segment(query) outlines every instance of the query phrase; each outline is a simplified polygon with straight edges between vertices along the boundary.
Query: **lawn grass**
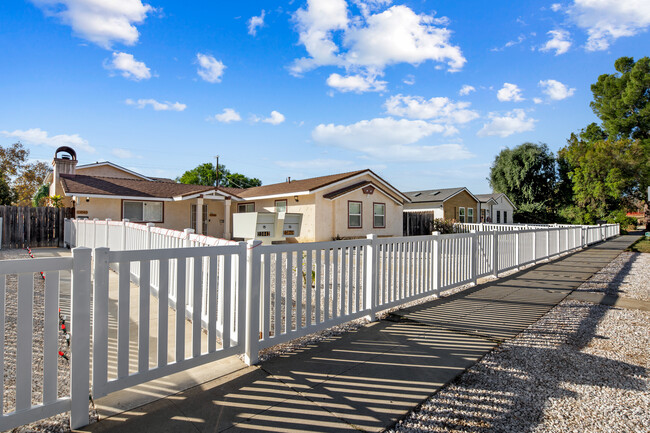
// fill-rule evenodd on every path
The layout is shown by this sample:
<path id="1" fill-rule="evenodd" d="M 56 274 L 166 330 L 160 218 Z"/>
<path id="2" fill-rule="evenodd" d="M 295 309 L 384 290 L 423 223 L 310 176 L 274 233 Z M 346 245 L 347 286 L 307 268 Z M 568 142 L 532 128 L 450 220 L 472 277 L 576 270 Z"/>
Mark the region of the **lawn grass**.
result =
<path id="1" fill-rule="evenodd" d="M 626 251 L 645 253 L 650 253 L 650 239 L 645 237 L 642 237 L 627 249 Z"/>

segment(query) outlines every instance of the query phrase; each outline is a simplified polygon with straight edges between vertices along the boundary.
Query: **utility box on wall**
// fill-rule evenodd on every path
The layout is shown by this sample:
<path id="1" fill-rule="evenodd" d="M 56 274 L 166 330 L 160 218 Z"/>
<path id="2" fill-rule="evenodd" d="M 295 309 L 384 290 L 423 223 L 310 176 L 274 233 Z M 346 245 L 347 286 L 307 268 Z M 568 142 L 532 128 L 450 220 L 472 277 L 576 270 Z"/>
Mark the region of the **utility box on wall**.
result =
<path id="1" fill-rule="evenodd" d="M 299 237 L 302 220 L 302 214 L 279 212 L 281 213 L 261 212 L 248 212 L 246 213 L 238 213 L 233 215 L 233 237 L 237 238 L 261 240 L 265 244 L 270 244 L 274 241 L 284 241 L 288 237 Z"/>

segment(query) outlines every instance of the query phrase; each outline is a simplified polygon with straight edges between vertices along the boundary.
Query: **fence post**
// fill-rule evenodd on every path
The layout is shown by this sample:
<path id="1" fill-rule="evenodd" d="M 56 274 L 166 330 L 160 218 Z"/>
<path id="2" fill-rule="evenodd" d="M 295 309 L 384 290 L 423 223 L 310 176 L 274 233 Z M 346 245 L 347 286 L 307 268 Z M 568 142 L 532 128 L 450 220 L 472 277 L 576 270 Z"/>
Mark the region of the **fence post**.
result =
<path id="1" fill-rule="evenodd" d="M 146 240 L 146 249 L 148 250 L 152 248 L 151 245 L 152 244 L 151 239 L 151 228 L 155 226 L 155 224 L 153 223 L 147 223 L 146 226 L 146 231 L 147 235 Z"/>
<path id="2" fill-rule="evenodd" d="M 121 240 L 121 249 L 122 251 L 126 250 L 126 224 L 130 221 L 127 219 L 123 219 L 122 221 Z"/>
<path id="3" fill-rule="evenodd" d="M 102 245 L 102 247 L 109 247 L 109 222 L 111 221 L 113 221 L 109 218 L 106 219 L 105 231 L 105 235 L 104 239 L 105 241 L 105 245 Z"/>
<path id="4" fill-rule="evenodd" d="M 536 249 L 537 241 L 537 229 L 534 229 L 533 232 L 532 250 L 533 252 L 533 263 L 534 265 L 537 261 L 537 253 Z"/>
<path id="5" fill-rule="evenodd" d="M 251 365 L 258 363 L 259 359 L 259 330 L 260 294 L 261 254 L 258 248 L 262 242 L 260 241 L 251 240 L 247 242 L 241 242 L 240 245 L 245 250 L 240 256 L 240 260 L 246 259 L 246 310 L 245 315 L 246 319 L 245 340 L 245 360 L 246 364 Z"/>
<path id="6" fill-rule="evenodd" d="M 92 221 L 93 233 L 92 248 L 96 248 L 97 247 L 96 242 L 97 244 L 97 221 L 99 221 L 99 219 L 98 218 L 94 218 Z"/>
<path id="7" fill-rule="evenodd" d="M 560 234 L 560 229 L 557 229 L 557 255 L 561 254 L 560 253 L 560 244 L 561 246 L 560 238 L 561 232 Z"/>
<path id="8" fill-rule="evenodd" d="M 70 425 L 71 429 L 76 429 L 89 424 L 89 413 L 88 409 L 89 401 L 90 358 L 90 327 L 91 257 L 91 248 L 74 248 L 72 252 L 73 264 L 71 290 L 71 351 L 70 367 L 71 377 L 71 404 Z"/>
<path id="9" fill-rule="evenodd" d="M 434 264 L 433 269 L 434 287 L 434 291 L 437 296 L 440 292 L 441 288 L 441 257 L 442 253 L 440 233 L 439 231 L 434 231 L 436 232 L 432 232 L 433 242 L 433 256 Z"/>
<path id="10" fill-rule="evenodd" d="M 515 260 L 516 270 L 519 270 L 519 266 L 521 262 L 520 257 L 520 250 L 519 246 L 520 236 L 520 232 L 518 229 L 515 233 L 515 254 L 516 262 Z"/>
<path id="11" fill-rule="evenodd" d="M 477 283 L 477 277 L 478 273 L 477 269 L 478 261 L 478 235 L 476 230 L 470 230 L 471 238 L 471 279 L 473 284 L 476 285 Z"/>
<path id="12" fill-rule="evenodd" d="M 498 257 L 499 259 L 498 240 L 498 231 L 495 229 L 492 233 L 493 238 L 492 247 L 492 257 L 493 273 L 492 271 L 493 276 L 498 277 L 499 262 Z"/>
<path id="13" fill-rule="evenodd" d="M 194 230 L 190 228 L 186 228 L 185 230 L 184 228 L 184 247 L 186 247 L 186 248 L 191 246 L 190 241 L 190 234 L 194 234 Z"/>
<path id="14" fill-rule="evenodd" d="M 374 308 L 378 299 L 376 291 L 377 287 L 377 250 L 376 240 L 377 236 L 374 234 L 368 234 L 367 239 L 371 242 L 365 247 L 366 261 L 365 277 L 366 279 L 364 286 L 364 309 L 368 311 L 367 319 L 374 322 L 376 319 L 374 312 Z"/>
<path id="15" fill-rule="evenodd" d="M 108 357 L 108 322 L 109 276 L 109 248 L 98 248 L 93 251 L 94 265 L 93 308 L 93 359 L 92 382 L 92 391 L 95 399 L 96 398 L 106 395 L 104 388 L 107 381 Z"/>

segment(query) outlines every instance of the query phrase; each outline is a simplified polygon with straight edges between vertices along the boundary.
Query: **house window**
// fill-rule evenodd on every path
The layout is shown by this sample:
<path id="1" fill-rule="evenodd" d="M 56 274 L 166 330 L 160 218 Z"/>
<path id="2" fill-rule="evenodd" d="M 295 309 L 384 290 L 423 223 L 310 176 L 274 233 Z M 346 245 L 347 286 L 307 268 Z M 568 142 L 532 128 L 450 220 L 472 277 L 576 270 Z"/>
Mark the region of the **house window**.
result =
<path id="1" fill-rule="evenodd" d="M 199 233 L 197 230 L 197 223 L 196 219 L 197 213 L 197 205 L 192 203 L 190 214 L 190 226 L 196 233 L 203 234 L 207 234 L 207 223 L 208 218 L 207 205 L 202 205 L 202 231 Z"/>
<path id="2" fill-rule="evenodd" d="M 362 228 L 362 203 L 355 201 L 348 201 L 348 228 Z"/>
<path id="3" fill-rule="evenodd" d="M 373 228 L 386 228 L 385 221 L 385 217 L 386 207 L 384 203 L 373 203 Z"/>
<path id="4" fill-rule="evenodd" d="M 504 223 L 505 224 L 507 224 L 507 211 L 503 211 Z"/>
<path id="5" fill-rule="evenodd" d="M 128 219 L 133 222 L 163 222 L 163 202 L 135 201 L 124 201 L 123 203 L 123 218 Z"/>
<path id="6" fill-rule="evenodd" d="M 279 200 L 275 201 L 275 212 L 286 212 L 287 206 L 287 200 Z"/>
<path id="7" fill-rule="evenodd" d="M 501 222 L 500 219 L 500 212 L 498 209 L 496 212 L 496 223 L 500 223 Z"/>
<path id="8" fill-rule="evenodd" d="M 461 223 L 465 223 L 465 209 L 464 207 L 460 207 L 459 210 L 459 222 Z"/>
<path id="9" fill-rule="evenodd" d="M 254 203 L 245 203 L 241 204 L 238 204 L 238 213 L 242 213 L 253 212 L 255 211 L 255 207 Z"/>
<path id="10" fill-rule="evenodd" d="M 467 219 L 468 223 L 473 223 L 474 221 L 474 209 L 472 208 L 467 208 Z"/>

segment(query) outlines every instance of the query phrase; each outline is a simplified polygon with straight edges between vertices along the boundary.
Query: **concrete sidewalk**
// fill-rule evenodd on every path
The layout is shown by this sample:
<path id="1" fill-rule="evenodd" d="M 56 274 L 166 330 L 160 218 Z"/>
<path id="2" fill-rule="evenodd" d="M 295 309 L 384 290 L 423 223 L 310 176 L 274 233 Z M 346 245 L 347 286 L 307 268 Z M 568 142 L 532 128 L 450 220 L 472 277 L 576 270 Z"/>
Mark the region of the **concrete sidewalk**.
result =
<path id="1" fill-rule="evenodd" d="M 267 361 L 258 366 L 243 368 L 185 391 L 106 419 L 81 430 L 90 432 L 119 431 L 148 432 L 244 431 L 321 432 L 346 431 L 382 431 L 407 414 L 429 396 L 467 369 L 502 341 L 513 337 L 532 324 L 636 240 L 638 236 L 622 236 L 551 262 L 538 265 L 508 277 L 482 284 L 457 294 L 393 313 L 387 320 L 372 323 L 360 329 Z"/>

